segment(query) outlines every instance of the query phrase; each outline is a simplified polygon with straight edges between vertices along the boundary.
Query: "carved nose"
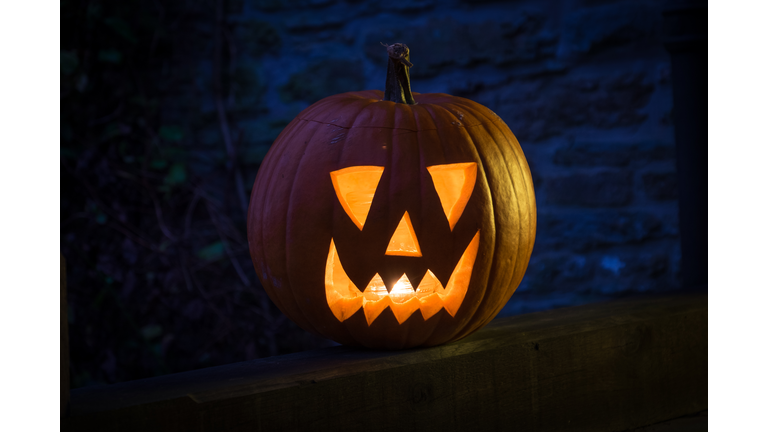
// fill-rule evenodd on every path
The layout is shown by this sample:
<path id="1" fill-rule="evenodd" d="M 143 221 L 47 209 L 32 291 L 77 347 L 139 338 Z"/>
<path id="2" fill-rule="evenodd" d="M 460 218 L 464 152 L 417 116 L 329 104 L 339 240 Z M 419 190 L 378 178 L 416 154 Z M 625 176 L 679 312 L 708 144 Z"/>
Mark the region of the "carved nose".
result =
<path id="1" fill-rule="evenodd" d="M 390 241 L 386 251 L 385 255 L 420 257 L 422 256 L 416 235 L 413 229 L 408 212 L 406 211 L 400 221 Z"/>

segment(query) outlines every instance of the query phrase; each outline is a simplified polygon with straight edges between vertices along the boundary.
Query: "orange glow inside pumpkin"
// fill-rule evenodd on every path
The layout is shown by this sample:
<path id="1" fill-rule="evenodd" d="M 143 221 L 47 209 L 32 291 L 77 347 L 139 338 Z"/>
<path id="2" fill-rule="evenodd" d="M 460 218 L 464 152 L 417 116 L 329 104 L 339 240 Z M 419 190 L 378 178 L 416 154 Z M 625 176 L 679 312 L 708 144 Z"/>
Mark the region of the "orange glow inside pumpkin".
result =
<path id="1" fill-rule="evenodd" d="M 442 205 L 452 231 L 458 221 L 473 191 L 477 172 L 477 164 L 473 162 L 465 163 L 449 164 L 426 167 L 431 176 Z"/>
<path id="2" fill-rule="evenodd" d="M 400 221 L 393 235 L 390 240 L 389 244 L 385 253 L 386 255 L 403 256 L 421 257 L 422 255 L 408 212 L 406 211 Z"/>
<path id="3" fill-rule="evenodd" d="M 339 321 L 345 321 L 362 307 L 369 326 L 389 306 L 400 325 L 419 309 L 426 321 L 444 307 L 452 317 L 456 314 L 463 301 L 468 288 L 479 245 L 479 230 L 461 256 L 445 288 L 429 269 L 418 286 L 414 291 L 412 284 L 404 273 L 388 293 L 386 287 L 378 272 L 362 292 L 350 280 L 342 266 L 333 240 L 332 239 L 326 264 L 325 278 L 326 298 L 331 310 Z"/>
<path id="4" fill-rule="evenodd" d="M 374 166 L 355 166 L 331 172 L 332 182 L 337 196 L 343 208 L 352 221 L 362 230 L 368 215 L 374 195 L 384 169 L 384 167 Z"/>

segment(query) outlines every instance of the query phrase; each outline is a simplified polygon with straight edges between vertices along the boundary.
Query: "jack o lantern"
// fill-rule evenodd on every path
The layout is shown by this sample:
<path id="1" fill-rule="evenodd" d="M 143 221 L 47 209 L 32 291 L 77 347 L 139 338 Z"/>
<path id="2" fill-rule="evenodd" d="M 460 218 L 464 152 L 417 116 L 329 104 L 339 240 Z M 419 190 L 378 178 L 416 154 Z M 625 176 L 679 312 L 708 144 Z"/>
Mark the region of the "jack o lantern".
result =
<path id="1" fill-rule="evenodd" d="M 248 215 L 248 238 L 253 264 L 266 291 L 280 310 L 304 329 L 344 344 L 389 349 L 436 345 L 463 338 L 488 323 L 508 301 L 523 277 L 535 241 L 536 211 L 531 173 L 519 144 L 507 125 L 489 109 L 469 100 L 444 94 L 411 94 L 408 71 L 411 66 L 407 45 L 395 44 L 387 47 L 389 58 L 386 91 L 351 92 L 328 97 L 303 110 L 279 135 L 261 165 L 253 188 Z"/>

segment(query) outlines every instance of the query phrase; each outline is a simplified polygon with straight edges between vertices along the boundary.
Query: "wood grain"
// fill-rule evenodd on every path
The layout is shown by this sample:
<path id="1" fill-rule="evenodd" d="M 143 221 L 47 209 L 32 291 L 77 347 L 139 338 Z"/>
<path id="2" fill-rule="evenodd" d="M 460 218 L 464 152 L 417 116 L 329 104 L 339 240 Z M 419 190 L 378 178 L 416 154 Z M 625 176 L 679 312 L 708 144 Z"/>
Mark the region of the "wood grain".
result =
<path id="1" fill-rule="evenodd" d="M 63 426 L 80 431 L 147 431 L 402 430 L 435 431 L 439 430 L 618 431 L 648 425 L 707 410 L 707 295 L 640 298 L 581 306 L 500 319 L 466 339 L 438 347 L 391 352 L 340 347 L 258 360 L 96 388 L 72 390 L 72 417 L 63 421 Z"/>

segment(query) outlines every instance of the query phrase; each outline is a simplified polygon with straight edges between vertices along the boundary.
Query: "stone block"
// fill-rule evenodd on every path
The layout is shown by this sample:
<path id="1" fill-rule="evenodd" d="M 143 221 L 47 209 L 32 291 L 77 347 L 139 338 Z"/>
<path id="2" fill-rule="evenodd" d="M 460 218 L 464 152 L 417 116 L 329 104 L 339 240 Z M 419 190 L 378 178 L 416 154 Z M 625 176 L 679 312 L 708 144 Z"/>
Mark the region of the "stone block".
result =
<path id="1" fill-rule="evenodd" d="M 676 200 L 678 197 L 677 176 L 677 172 L 650 172 L 642 174 L 642 180 L 643 188 L 647 197 L 653 200 L 660 201 Z"/>
<path id="2" fill-rule="evenodd" d="M 301 8 L 315 8 L 328 6 L 336 3 L 336 0 L 255 0 L 251 3 L 253 8 L 266 12 L 274 12 L 282 10 Z"/>
<path id="3" fill-rule="evenodd" d="M 316 32 L 328 29 L 333 29 L 341 27 L 352 17 L 347 14 L 341 14 L 331 13 L 331 14 L 312 12 L 304 12 L 291 17 L 285 23 L 287 30 L 292 33 L 299 33 Z"/>
<path id="4" fill-rule="evenodd" d="M 661 13 L 651 5 L 641 2 L 625 3 L 627 2 L 601 5 L 589 8 L 579 8 L 572 13 L 566 14 L 563 33 L 557 55 L 566 57 L 587 54 L 593 54 L 609 50 L 613 48 L 629 46 L 640 41 L 651 40 L 660 40 L 661 20 Z"/>
<path id="5" fill-rule="evenodd" d="M 655 253 L 643 254 L 634 255 L 628 262 L 625 274 L 644 279 L 658 279 L 667 273 L 670 269 L 669 260 L 670 262 L 669 251 L 666 250 Z"/>
<path id="6" fill-rule="evenodd" d="M 261 77 L 261 71 L 255 61 L 243 61 L 230 75 L 230 100 L 229 111 L 239 117 L 257 117 L 267 111 L 267 105 L 262 103 L 264 93 L 266 92 L 268 84 L 263 81 Z"/>
<path id="7" fill-rule="evenodd" d="M 592 291 L 604 294 L 661 291 L 675 287 L 676 283 L 675 278 L 671 271 L 670 262 L 673 258 L 673 252 L 668 249 L 652 248 L 645 247 L 641 249 L 637 248 L 633 250 L 625 249 L 617 253 L 600 254 L 597 258 L 597 267 L 593 286 L 587 288 Z"/>
<path id="8" fill-rule="evenodd" d="M 269 52 L 276 53 L 282 45 L 282 41 L 278 32 L 270 23 L 258 20 L 244 22 L 237 26 L 235 35 L 242 44 L 249 54 L 255 57 L 259 57 L 265 53 Z"/>
<path id="9" fill-rule="evenodd" d="M 526 283 L 520 287 L 523 292 L 531 291 L 540 294 L 561 291 L 577 282 L 582 282 L 591 278 L 594 272 L 594 266 L 585 255 L 564 253 L 557 253 L 553 254 L 533 254 L 525 275 Z"/>
<path id="10" fill-rule="evenodd" d="M 643 71 L 631 71 L 577 79 L 571 78 L 541 80 L 535 83 L 515 85 L 480 93 L 476 100 L 492 109 L 512 127 L 521 142 L 537 142 L 553 136 L 561 135 L 571 128 L 588 128 L 607 129 L 639 125 L 648 117 L 642 110 L 649 102 L 654 90 L 653 80 Z"/>
<path id="11" fill-rule="evenodd" d="M 378 42 L 392 43 L 397 42 L 407 43 L 411 51 L 411 62 L 415 65 L 410 71 L 412 78 L 427 78 L 436 76 L 446 68 L 453 65 L 463 67 L 484 63 L 506 66 L 541 61 L 554 56 L 557 36 L 542 30 L 544 19 L 542 15 L 529 12 L 522 12 L 513 19 L 475 23 L 463 23 L 451 18 L 432 18 L 424 26 L 412 27 L 382 27 L 371 29 L 365 39 L 366 55 L 377 63 L 382 61 L 383 49 Z"/>
<path id="12" fill-rule="evenodd" d="M 365 13 L 391 13 L 395 12 L 404 13 L 410 13 L 419 12 L 431 9 L 434 7 L 436 2 L 433 0 L 404 0 L 396 2 L 381 0 L 369 0 L 364 2 L 365 4 Z M 349 2 L 358 3 L 361 1 L 353 1 L 347 0 Z"/>
<path id="13" fill-rule="evenodd" d="M 311 65 L 304 70 L 291 76 L 286 84 L 280 87 L 279 92 L 281 98 L 284 102 L 303 101 L 313 103 L 327 96 L 350 91 L 358 91 L 362 89 L 365 83 L 363 68 L 360 62 L 344 59 L 329 59 Z"/>
<path id="14" fill-rule="evenodd" d="M 606 249 L 602 248 L 587 253 L 571 253 L 565 250 L 549 253 L 534 253 L 529 264 L 524 280 L 516 294 L 556 297 L 565 293 L 584 295 L 612 295 L 630 292 L 643 292 L 664 290 L 675 286 L 675 280 L 670 262 L 674 259 L 674 250 L 666 247 L 666 245 L 653 242 L 629 248 L 623 247 Z"/>
<path id="15" fill-rule="evenodd" d="M 674 236 L 674 232 L 665 227 L 660 218 L 652 213 L 635 211 L 623 211 L 557 212 L 542 210 L 538 215 L 537 226 L 536 253 L 555 251 L 561 252 L 565 250 L 577 252 L 589 251 L 601 247 L 635 244 L 652 239 Z"/>
<path id="16" fill-rule="evenodd" d="M 594 174 L 580 173 L 548 179 L 545 183 L 546 198 L 548 203 L 564 205 L 594 207 L 617 207 L 624 206 L 630 203 L 632 199 L 632 173 L 628 171 L 605 171 Z"/>
<path id="17" fill-rule="evenodd" d="M 657 142 L 625 143 L 610 142 L 575 142 L 556 150 L 552 161 L 557 165 L 572 167 L 626 167 L 631 165 L 635 166 L 652 162 L 666 160 L 673 160 L 675 156 L 675 150 L 672 144 Z"/>

